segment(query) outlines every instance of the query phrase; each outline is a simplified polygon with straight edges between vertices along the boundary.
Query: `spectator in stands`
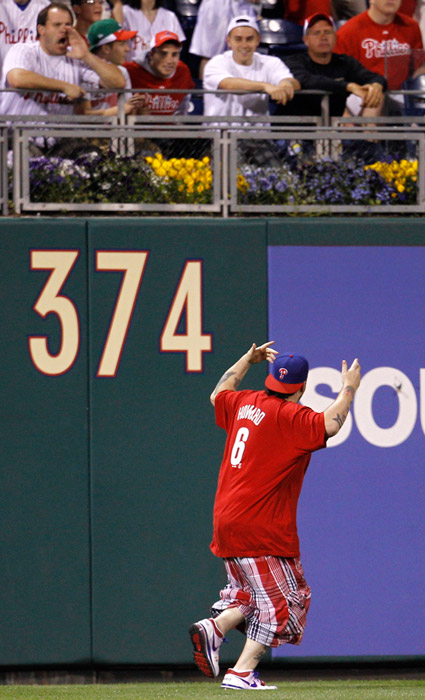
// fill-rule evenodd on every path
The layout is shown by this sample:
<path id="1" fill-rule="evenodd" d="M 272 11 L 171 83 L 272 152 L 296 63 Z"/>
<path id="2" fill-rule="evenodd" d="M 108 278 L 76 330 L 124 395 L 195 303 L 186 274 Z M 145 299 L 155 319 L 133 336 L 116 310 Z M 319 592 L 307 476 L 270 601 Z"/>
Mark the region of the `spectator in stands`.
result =
<path id="1" fill-rule="evenodd" d="M 230 21 L 227 31 L 227 42 L 229 50 L 211 59 L 205 66 L 203 85 L 206 90 L 225 90 L 230 92 L 224 95 L 204 94 L 204 114 L 222 116 L 260 116 L 268 114 L 269 97 L 282 105 L 293 98 L 295 90 L 300 89 L 300 85 L 286 65 L 279 58 L 262 54 L 256 51 L 260 41 L 259 27 L 255 19 L 249 16 L 239 16 Z M 232 93 L 239 90 L 255 91 L 254 94 L 238 95 Z"/>
<path id="2" fill-rule="evenodd" d="M 367 4 L 366 0 L 331 0 L 331 10 L 333 18 L 337 21 L 346 21 L 367 10 Z M 403 0 L 405 3 L 411 0 Z"/>
<path id="3" fill-rule="evenodd" d="M 398 12 L 402 0 L 370 0 L 370 5 L 367 11 L 347 21 L 337 32 L 336 52 L 347 54 L 355 58 L 371 71 L 386 77 L 389 90 L 395 90 L 402 87 L 403 82 L 423 63 L 423 47 L 420 29 L 416 21 L 409 17 Z"/>
<path id="4" fill-rule="evenodd" d="M 403 14 L 407 15 L 413 18 L 417 21 L 419 25 L 421 30 L 422 38 L 423 43 L 425 43 L 425 0 L 402 0 L 399 12 Z"/>
<path id="5" fill-rule="evenodd" d="M 332 53 L 336 43 L 336 34 L 334 22 L 330 16 L 317 13 L 306 20 L 304 27 L 304 42 L 307 47 L 307 53 L 299 53 L 285 58 L 285 62 L 301 85 L 302 90 L 324 90 L 332 93 L 330 100 L 330 115 L 339 116 L 344 113 L 346 100 L 351 93 L 360 99 L 360 113 L 364 116 L 375 116 L 381 113 L 384 101 L 383 90 L 387 87 L 385 78 L 366 69 L 359 61 L 348 55 Z M 291 114 L 321 115 L 321 97 L 313 95 L 297 95 L 291 105 Z"/>
<path id="6" fill-rule="evenodd" d="M 11 47 L 18 43 L 32 42 L 36 40 L 36 22 L 38 14 L 43 8 L 49 4 L 50 0 L 2 0 L 0 4 L 0 71 L 7 53 Z"/>
<path id="7" fill-rule="evenodd" d="M 117 66 L 124 76 L 129 94 L 125 106 L 125 114 L 137 114 L 139 109 L 144 106 L 144 99 L 139 96 L 131 97 L 131 84 L 129 75 L 123 64 L 129 49 L 128 41 L 136 35 L 136 31 L 123 30 L 117 21 L 111 18 L 93 23 L 89 29 L 88 36 L 90 51 L 100 58 Z M 75 112 L 81 114 L 91 114 L 99 116 L 112 116 L 118 113 L 118 93 L 100 94 L 98 96 L 91 94 L 91 99 L 78 102 L 75 107 Z"/>
<path id="8" fill-rule="evenodd" d="M 220 0 L 201 0 L 196 22 L 192 37 L 189 51 L 190 53 L 201 57 L 199 69 L 199 77 L 202 78 L 206 62 L 211 58 L 225 51 L 227 47 L 226 37 L 228 24 L 233 18 L 242 15 L 256 17 L 256 12 L 253 5 L 258 0 Z"/>
<path id="9" fill-rule="evenodd" d="M 76 18 L 75 29 L 87 40 L 88 31 L 91 25 L 102 18 L 103 8 L 103 0 L 72 0 L 71 4 Z"/>
<path id="10" fill-rule="evenodd" d="M 285 0 L 283 8 L 283 18 L 304 26 L 305 19 L 317 13 L 329 15 L 331 14 L 331 0 Z"/>
<path id="11" fill-rule="evenodd" d="M 150 114 L 159 115 L 187 114 L 190 103 L 190 94 L 178 93 L 167 93 L 167 89 L 191 90 L 195 86 L 188 67 L 180 59 L 181 43 L 177 34 L 169 31 L 163 31 L 158 33 L 152 38 L 150 51 L 144 57 L 130 63 L 123 64 L 129 72 L 132 88 L 137 89 L 158 89 L 158 93 L 146 93 L 145 102 Z"/>
<path id="12" fill-rule="evenodd" d="M 402 14 L 409 15 L 407 16 L 414 17 L 417 3 L 418 5 L 421 3 L 416 0 L 402 0 L 399 11 Z"/>
<path id="13" fill-rule="evenodd" d="M 73 112 L 73 103 L 84 97 L 85 93 L 82 83 L 87 83 L 98 88 L 123 89 L 125 85 L 125 78 L 119 69 L 111 63 L 107 63 L 90 52 L 87 44 L 73 26 L 73 16 L 68 6 L 60 3 L 51 3 L 39 13 L 36 24 L 39 41 L 31 43 L 17 44 L 8 53 L 2 69 L 1 88 L 30 89 L 38 89 L 38 92 L 3 93 L 2 112 L 6 114 L 29 115 L 37 114 L 44 115 L 49 113 L 66 114 Z"/>
<path id="14" fill-rule="evenodd" d="M 130 52 L 129 57 L 131 61 L 138 53 L 145 52 L 149 50 L 153 37 L 160 32 L 166 30 L 170 31 L 177 35 L 180 42 L 184 41 L 186 37 L 175 13 L 162 7 L 162 0 L 110 0 L 113 6 L 112 15 L 122 25 L 124 29 L 134 28 L 138 33 L 130 46 Z"/>

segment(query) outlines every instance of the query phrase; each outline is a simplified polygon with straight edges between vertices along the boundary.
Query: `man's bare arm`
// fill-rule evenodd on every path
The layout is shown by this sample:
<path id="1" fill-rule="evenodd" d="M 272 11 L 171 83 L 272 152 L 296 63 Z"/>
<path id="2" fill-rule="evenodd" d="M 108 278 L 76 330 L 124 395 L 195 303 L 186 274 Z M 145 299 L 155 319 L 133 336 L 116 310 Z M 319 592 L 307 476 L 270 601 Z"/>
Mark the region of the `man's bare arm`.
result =
<path id="1" fill-rule="evenodd" d="M 270 347 L 275 341 L 270 341 L 258 347 L 254 342 L 251 347 L 233 366 L 228 369 L 220 379 L 210 397 L 211 404 L 215 406 L 215 399 L 218 393 L 225 390 L 237 391 L 241 381 L 252 364 L 258 363 L 265 360 L 273 362 L 278 352 Z"/>
<path id="2" fill-rule="evenodd" d="M 20 68 L 14 68 L 7 73 L 7 82 L 12 88 L 19 89 L 36 89 L 62 92 L 67 95 L 68 99 L 72 101 L 76 100 L 85 95 L 85 90 L 81 87 L 61 80 L 50 78 L 35 72 Z"/>
<path id="3" fill-rule="evenodd" d="M 69 50 L 68 55 L 73 58 L 81 60 L 90 68 L 96 72 L 100 79 L 100 85 L 105 88 L 120 89 L 125 88 L 126 84 L 125 78 L 123 74 L 115 64 L 105 61 L 95 54 L 90 51 L 88 46 L 83 37 L 79 34 L 75 28 L 69 26 L 68 31 Z"/>
<path id="4" fill-rule="evenodd" d="M 356 391 L 360 383 L 361 373 L 358 359 L 356 358 L 348 370 L 345 359 L 342 363 L 342 389 L 333 403 L 324 411 L 325 427 L 326 435 L 329 437 L 336 435 L 342 427 L 347 417 Z"/>

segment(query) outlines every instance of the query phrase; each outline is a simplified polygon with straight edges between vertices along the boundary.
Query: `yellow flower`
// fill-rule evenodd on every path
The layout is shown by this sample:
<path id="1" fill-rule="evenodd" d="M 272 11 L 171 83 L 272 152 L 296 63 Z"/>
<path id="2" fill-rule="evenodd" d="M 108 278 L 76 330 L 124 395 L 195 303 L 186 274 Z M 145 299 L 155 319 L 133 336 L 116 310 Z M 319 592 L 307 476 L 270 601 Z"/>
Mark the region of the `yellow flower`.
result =
<path id="1" fill-rule="evenodd" d="M 246 179 L 242 174 L 238 174 L 237 179 L 237 188 L 238 190 L 243 192 L 244 194 L 249 188 L 249 184 Z"/>
<path id="2" fill-rule="evenodd" d="M 198 193 L 202 193 L 204 190 L 204 185 L 200 184 L 198 184 L 197 187 L 197 191 Z"/>

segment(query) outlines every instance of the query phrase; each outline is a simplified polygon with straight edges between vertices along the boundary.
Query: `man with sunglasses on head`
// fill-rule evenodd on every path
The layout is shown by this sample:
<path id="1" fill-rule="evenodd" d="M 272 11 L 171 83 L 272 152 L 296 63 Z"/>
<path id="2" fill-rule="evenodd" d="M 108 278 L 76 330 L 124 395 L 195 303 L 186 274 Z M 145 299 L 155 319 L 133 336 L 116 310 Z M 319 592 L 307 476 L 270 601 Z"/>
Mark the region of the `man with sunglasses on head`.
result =
<path id="1" fill-rule="evenodd" d="M 76 22 L 75 27 L 80 34 L 87 40 L 87 35 L 89 30 L 93 23 L 102 19 L 104 5 L 103 0 L 71 0 L 72 8 L 76 18 Z"/>

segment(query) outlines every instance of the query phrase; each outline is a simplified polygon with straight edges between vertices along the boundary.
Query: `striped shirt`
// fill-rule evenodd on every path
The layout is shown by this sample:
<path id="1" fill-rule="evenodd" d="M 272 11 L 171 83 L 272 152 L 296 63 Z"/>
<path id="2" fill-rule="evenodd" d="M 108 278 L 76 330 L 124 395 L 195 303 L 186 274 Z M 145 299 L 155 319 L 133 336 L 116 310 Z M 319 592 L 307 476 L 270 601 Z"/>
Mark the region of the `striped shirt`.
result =
<path id="1" fill-rule="evenodd" d="M 111 93 L 94 93 L 92 92 L 90 96 L 91 104 L 91 109 L 96 110 L 104 110 L 118 105 L 118 93 L 115 92 Z M 125 67 L 118 65 L 118 69 L 122 72 L 126 80 L 126 84 L 125 89 L 129 91 L 125 93 L 125 99 L 126 101 L 130 99 L 132 95 L 130 77 L 128 72 Z M 95 79 L 97 77 L 95 72 L 92 70 L 90 76 L 92 84 L 87 84 L 83 83 L 82 86 L 87 92 L 92 89 L 92 85 Z"/>
<path id="2" fill-rule="evenodd" d="M 7 53 L 16 43 L 34 42 L 36 39 L 36 22 L 38 14 L 43 8 L 49 4 L 49 0 L 31 0 L 22 10 L 14 0 L 0 0 L 0 69 L 3 64 Z"/>
<path id="3" fill-rule="evenodd" d="M 99 78 L 95 72 L 87 67 L 83 62 L 64 55 L 58 56 L 51 56 L 42 49 L 38 41 L 34 43 L 16 44 L 7 54 L 3 68 L 0 84 L 1 88 L 10 88 L 7 78 L 9 71 L 17 68 L 34 72 L 52 79 L 61 80 L 74 85 L 84 85 L 85 89 L 89 86 L 93 88 L 99 88 Z M 25 92 L 21 91 L 10 93 L 3 93 L 1 103 L 1 110 L 3 114 L 26 115 L 68 114 L 73 113 L 73 106 L 63 92 Z"/>

